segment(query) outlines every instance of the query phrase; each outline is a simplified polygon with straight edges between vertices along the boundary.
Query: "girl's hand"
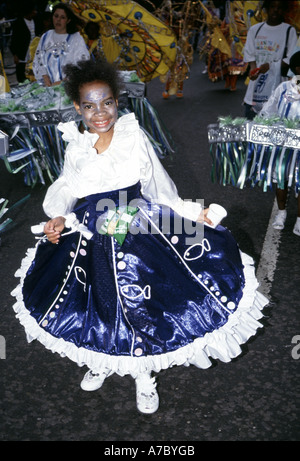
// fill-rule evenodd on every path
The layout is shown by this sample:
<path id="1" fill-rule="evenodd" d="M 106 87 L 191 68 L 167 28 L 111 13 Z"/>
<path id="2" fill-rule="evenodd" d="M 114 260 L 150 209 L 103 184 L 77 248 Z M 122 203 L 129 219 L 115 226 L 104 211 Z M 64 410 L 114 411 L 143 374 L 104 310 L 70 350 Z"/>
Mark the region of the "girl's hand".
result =
<path id="1" fill-rule="evenodd" d="M 197 217 L 197 222 L 203 223 L 205 222 L 210 225 L 213 225 L 212 221 L 208 218 L 207 219 L 207 214 L 209 210 L 209 208 L 207 208 L 202 210 L 198 218 Z"/>
<path id="2" fill-rule="evenodd" d="M 62 232 L 65 226 L 65 218 L 61 216 L 49 220 L 45 225 L 44 228 L 44 232 L 46 235 L 49 241 L 54 244 L 58 243 Z"/>

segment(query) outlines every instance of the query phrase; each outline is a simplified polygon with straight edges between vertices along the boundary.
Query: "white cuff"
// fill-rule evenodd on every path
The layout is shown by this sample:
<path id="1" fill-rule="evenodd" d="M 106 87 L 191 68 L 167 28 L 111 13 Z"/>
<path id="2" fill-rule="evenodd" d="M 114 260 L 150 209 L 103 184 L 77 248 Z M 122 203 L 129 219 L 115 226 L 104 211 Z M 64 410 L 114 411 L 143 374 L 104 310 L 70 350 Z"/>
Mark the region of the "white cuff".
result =
<path id="1" fill-rule="evenodd" d="M 70 228 L 75 226 L 75 227 L 79 225 L 79 221 L 76 217 L 76 214 L 72 212 L 72 213 L 67 214 L 62 216 L 66 219 L 65 223 L 65 227 Z"/>
<path id="2" fill-rule="evenodd" d="M 175 212 L 176 212 L 183 217 L 191 220 L 192 221 L 197 221 L 198 218 L 203 208 L 201 204 L 202 203 L 185 200 L 179 199 L 175 207 L 173 208 Z"/>

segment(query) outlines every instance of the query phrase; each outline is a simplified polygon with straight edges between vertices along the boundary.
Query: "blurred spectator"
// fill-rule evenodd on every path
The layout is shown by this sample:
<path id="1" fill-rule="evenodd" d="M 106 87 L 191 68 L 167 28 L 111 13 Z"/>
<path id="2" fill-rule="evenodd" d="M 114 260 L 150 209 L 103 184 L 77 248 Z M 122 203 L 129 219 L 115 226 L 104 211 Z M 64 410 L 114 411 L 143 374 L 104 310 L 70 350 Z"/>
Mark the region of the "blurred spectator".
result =
<path id="1" fill-rule="evenodd" d="M 259 115 L 266 118 L 277 115 L 282 119 L 288 118 L 288 119 L 300 121 L 300 51 L 298 51 L 290 57 L 290 68 L 294 76 L 292 79 L 281 83 L 271 95 L 268 101 L 264 105 Z M 287 181 L 282 189 L 277 184 L 276 191 L 276 198 L 278 207 L 278 211 L 272 224 L 274 228 L 280 230 L 284 228 L 287 215 L 286 207 L 288 194 L 288 186 Z M 300 236 L 300 194 L 298 191 L 297 204 L 297 218 L 293 229 L 293 233 L 298 236 Z M 274 178 L 274 182 L 277 182 L 277 178 Z"/>
<path id="2" fill-rule="evenodd" d="M 295 28 L 283 22 L 284 15 L 288 7 L 289 2 L 272 0 L 266 0 L 263 5 L 267 14 L 267 20 L 254 25 L 248 31 L 246 43 L 244 49 L 244 61 L 250 63 L 250 79 L 244 100 L 245 108 L 245 116 L 251 120 L 261 109 L 263 105 L 268 99 L 273 90 L 277 87 L 281 80 L 284 71 L 288 69 L 289 57 L 295 46 L 297 41 L 297 34 Z"/>
<path id="3" fill-rule="evenodd" d="M 49 30 L 43 34 L 38 44 L 33 62 L 33 70 L 36 80 L 42 82 L 46 87 L 59 84 L 64 78 L 64 66 L 69 63 L 75 63 L 80 60 L 86 59 L 90 60 L 90 55 L 83 38 L 78 31 L 78 22 L 72 10 L 65 3 L 59 3 L 54 6 L 52 13 L 53 29 Z"/>
<path id="4" fill-rule="evenodd" d="M 29 46 L 29 57 L 26 63 L 25 69 L 25 73 L 26 79 L 32 81 L 36 80 L 32 69 L 33 65 L 33 61 L 35 56 L 36 50 L 40 41 L 42 35 L 47 31 L 53 28 L 52 17 L 52 13 L 49 11 L 44 11 L 40 16 L 39 32 L 35 38 L 31 42 Z"/>
<path id="5" fill-rule="evenodd" d="M 10 48 L 13 55 L 16 66 L 16 77 L 19 83 L 21 83 L 26 79 L 25 70 L 26 63 L 29 57 L 29 44 L 35 36 L 35 28 L 36 28 L 34 19 L 37 13 L 34 1 L 27 1 L 22 4 L 22 9 L 19 16 L 17 18 L 12 24 L 12 34 Z"/>
<path id="6" fill-rule="evenodd" d="M 98 46 L 100 31 L 100 25 L 97 23 L 93 21 L 89 21 L 85 26 L 84 31 L 85 34 L 84 38 L 91 57 L 91 58 L 95 59 L 100 58 L 98 50 Z"/>

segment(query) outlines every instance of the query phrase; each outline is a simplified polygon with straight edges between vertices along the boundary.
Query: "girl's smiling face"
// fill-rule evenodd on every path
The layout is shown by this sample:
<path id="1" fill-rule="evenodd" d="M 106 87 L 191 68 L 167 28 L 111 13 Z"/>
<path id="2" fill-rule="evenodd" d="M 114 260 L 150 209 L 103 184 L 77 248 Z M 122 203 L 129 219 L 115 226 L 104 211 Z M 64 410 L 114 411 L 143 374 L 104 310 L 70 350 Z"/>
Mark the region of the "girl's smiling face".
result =
<path id="1" fill-rule="evenodd" d="M 108 84 L 96 81 L 82 85 L 80 89 L 80 104 L 74 103 L 74 105 L 78 113 L 82 115 L 83 121 L 92 133 L 96 133 L 100 136 L 110 131 L 113 127 L 118 117 L 117 102 L 114 98 L 112 91 Z"/>

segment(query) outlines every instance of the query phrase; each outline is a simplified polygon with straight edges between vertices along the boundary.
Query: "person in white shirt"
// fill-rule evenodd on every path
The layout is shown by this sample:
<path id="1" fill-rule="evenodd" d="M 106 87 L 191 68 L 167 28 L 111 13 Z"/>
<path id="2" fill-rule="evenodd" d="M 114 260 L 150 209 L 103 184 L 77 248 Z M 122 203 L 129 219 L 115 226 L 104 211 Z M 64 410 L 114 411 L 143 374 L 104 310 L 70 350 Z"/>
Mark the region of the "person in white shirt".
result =
<path id="1" fill-rule="evenodd" d="M 220 225 L 214 228 L 205 208 L 199 203 L 180 199 L 175 185 L 161 164 L 150 142 L 132 112 L 118 118 L 119 75 L 115 67 L 110 63 L 92 60 L 66 66 L 65 90 L 82 119 L 86 129 L 82 134 L 74 122 L 59 124 L 64 140 L 68 142 L 62 174 L 48 189 L 43 205 L 45 213 L 51 219 L 42 225 L 44 233 L 35 250 L 29 250 L 20 270 L 21 283 L 12 294 L 17 298 L 14 309 L 30 340 L 37 339 L 47 348 L 89 368 L 80 385 L 84 391 L 97 391 L 110 374 L 130 375 L 135 379 L 137 409 L 143 413 L 155 413 L 160 403 L 153 374 L 175 365 L 193 365 L 203 369 L 211 366 L 209 356 L 228 362 L 242 352 L 240 346 L 262 326 L 258 319 L 262 317 L 261 311 L 268 300 L 258 292 L 252 257 L 242 254 L 230 231 Z"/>
<path id="2" fill-rule="evenodd" d="M 269 118 L 278 115 L 281 119 L 300 120 L 300 49 L 292 55 L 290 59 L 290 70 L 293 76 L 290 80 L 281 83 L 271 95 L 268 101 L 264 105 L 259 115 L 265 118 Z M 276 196 L 278 208 L 278 211 L 272 224 L 275 229 L 281 230 L 284 228 L 287 215 L 286 204 L 287 206 L 288 187 L 280 189 L 277 185 L 276 190 Z M 293 229 L 293 233 L 298 236 L 300 236 L 300 195 L 298 191 L 297 196 L 297 218 Z"/>
<path id="3" fill-rule="evenodd" d="M 16 64 L 16 77 L 18 82 L 21 83 L 26 80 L 25 69 L 27 60 L 29 59 L 29 45 L 31 41 L 35 36 L 35 18 L 37 13 L 34 1 L 23 2 L 21 7 L 22 13 L 16 20 L 12 22 L 12 34 L 10 48 L 13 55 L 15 66 Z"/>
<path id="4" fill-rule="evenodd" d="M 75 63 L 80 60 L 85 59 L 91 59 L 83 38 L 78 31 L 75 18 L 73 13 L 67 5 L 62 3 L 59 3 L 54 6 L 52 13 L 53 25 L 54 29 L 49 30 L 43 34 L 37 47 L 33 62 L 33 72 L 37 81 L 48 87 L 54 85 L 60 84 L 64 78 L 64 66 L 69 63 Z"/>
<path id="5" fill-rule="evenodd" d="M 297 42 L 297 34 L 295 28 L 283 22 L 284 14 L 287 8 L 289 2 L 285 1 L 270 0 L 264 2 L 263 6 L 266 10 L 267 14 L 267 21 L 256 24 L 249 29 L 246 42 L 244 49 L 244 62 L 249 62 L 249 73 L 250 79 L 244 99 L 245 111 L 246 118 L 253 119 L 261 109 L 263 105 L 271 94 L 281 81 L 283 75 L 288 68 L 289 58 Z"/>

